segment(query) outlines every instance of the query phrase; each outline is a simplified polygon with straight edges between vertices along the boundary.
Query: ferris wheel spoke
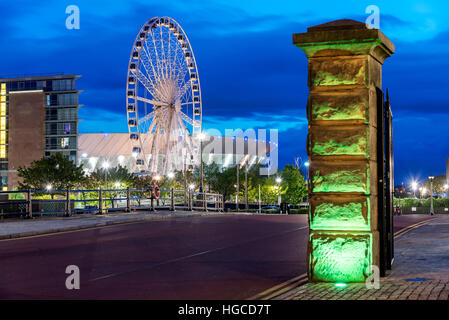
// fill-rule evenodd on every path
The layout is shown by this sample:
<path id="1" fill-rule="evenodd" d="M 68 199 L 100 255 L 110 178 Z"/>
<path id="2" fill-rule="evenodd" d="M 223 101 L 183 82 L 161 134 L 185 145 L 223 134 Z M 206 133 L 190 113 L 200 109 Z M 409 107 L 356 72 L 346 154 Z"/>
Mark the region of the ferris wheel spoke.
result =
<path id="1" fill-rule="evenodd" d="M 161 99 L 164 97 L 158 89 L 157 83 L 160 81 L 157 75 L 149 55 L 146 50 L 143 49 L 142 51 L 145 55 L 141 55 L 141 61 L 148 76 L 148 78 L 139 68 L 137 75 L 136 75 L 141 82 L 150 93 L 154 97 Z M 149 71 L 152 70 L 153 72 Z M 150 68 L 151 65 L 151 70 Z"/>
<path id="2" fill-rule="evenodd" d="M 155 39 L 153 35 L 153 32 L 151 32 L 151 41 L 145 41 L 145 45 L 146 45 L 148 49 L 148 46 L 151 42 L 154 48 L 154 51 L 156 59 L 157 72 L 159 76 L 160 79 L 165 79 L 165 77 L 163 75 L 163 67 L 161 66 L 162 62 L 159 56 L 158 52 L 158 48 L 157 48 Z"/>
<path id="3" fill-rule="evenodd" d="M 192 125 L 193 125 L 193 119 L 192 119 L 184 113 L 182 111 L 178 111 L 178 113 L 181 119 Z"/>
<path id="4" fill-rule="evenodd" d="M 168 76 L 168 69 L 167 71 L 168 65 L 167 60 L 165 52 L 165 47 L 163 39 L 163 29 L 165 29 L 161 27 L 159 28 L 160 32 L 159 36 L 160 34 L 161 51 L 163 56 L 163 60 L 162 62 L 164 69 L 164 77 L 167 78 Z"/>
<path id="5" fill-rule="evenodd" d="M 134 75 L 145 88 L 152 96 L 156 97 L 157 95 L 153 85 L 151 81 L 139 70 L 137 72 L 131 71 L 132 75 Z"/>
<path id="6" fill-rule="evenodd" d="M 135 98 L 139 101 L 141 101 L 147 103 L 152 104 L 156 106 L 167 106 L 167 103 L 160 101 L 151 100 L 149 99 L 138 96 Z M 153 113 L 152 111 L 151 115 Z"/>

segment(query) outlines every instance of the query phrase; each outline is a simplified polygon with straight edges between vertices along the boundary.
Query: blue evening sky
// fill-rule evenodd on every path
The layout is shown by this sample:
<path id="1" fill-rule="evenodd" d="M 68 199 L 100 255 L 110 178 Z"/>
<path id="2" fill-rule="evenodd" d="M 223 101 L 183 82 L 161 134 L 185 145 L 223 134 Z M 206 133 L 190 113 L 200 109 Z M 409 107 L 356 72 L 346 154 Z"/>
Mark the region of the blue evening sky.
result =
<path id="1" fill-rule="evenodd" d="M 307 126 L 305 106 L 308 93 L 307 84 L 307 61 L 303 52 L 292 45 L 292 33 L 306 32 L 307 27 L 337 19 L 348 18 L 364 22 L 368 15 L 364 9 L 372 3 L 380 8 L 380 29 L 396 44 L 396 54 L 386 60 L 383 70 L 383 88 L 390 91 L 394 117 L 395 184 L 445 172 L 445 160 L 449 155 L 448 125 L 449 121 L 448 100 L 449 42 L 448 1 L 286 1 L 240 0 L 166 1 L 131 0 L 67 1 L 17 1 L 0 2 L 0 75 L 62 72 L 83 75 L 77 85 L 84 91 L 80 96 L 80 103 L 84 105 L 80 110 L 80 132 L 126 132 L 125 85 L 128 59 L 133 40 L 141 25 L 153 16 L 171 16 L 180 23 L 188 35 L 197 60 L 202 88 L 203 104 L 203 124 L 205 129 L 248 128 L 279 129 L 279 166 L 294 162 L 295 157 L 307 158 L 305 149 Z M 66 7 L 73 4 L 80 8 L 80 30 L 69 30 L 65 28 Z"/>

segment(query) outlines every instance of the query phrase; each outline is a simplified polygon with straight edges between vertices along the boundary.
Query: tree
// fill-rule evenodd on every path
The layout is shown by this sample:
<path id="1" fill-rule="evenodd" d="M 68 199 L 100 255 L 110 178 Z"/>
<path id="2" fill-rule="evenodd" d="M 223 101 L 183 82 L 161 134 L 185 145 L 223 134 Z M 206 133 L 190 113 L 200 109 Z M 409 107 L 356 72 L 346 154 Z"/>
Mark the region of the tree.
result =
<path id="1" fill-rule="evenodd" d="M 107 169 L 97 169 L 90 174 L 87 182 L 93 187 L 97 188 L 101 187 L 105 189 L 108 188 L 116 188 L 116 183 L 120 183 L 120 188 L 125 188 L 130 187 L 136 184 L 138 178 L 128 171 L 125 167 L 119 165 L 113 168 Z"/>
<path id="2" fill-rule="evenodd" d="M 214 162 L 213 161 L 210 165 L 204 164 L 203 165 L 204 186 L 204 187 L 208 187 L 209 192 L 213 190 L 212 185 L 216 185 L 218 177 L 220 174 L 220 169 L 218 165 Z"/>
<path id="3" fill-rule="evenodd" d="M 221 172 L 218 173 L 214 179 L 209 182 L 212 189 L 216 192 L 220 193 L 223 197 L 223 206 L 224 208 L 224 203 L 230 196 L 230 195 L 235 193 L 236 187 L 235 188 L 236 180 L 236 167 L 234 166 L 225 168 L 227 167 L 222 168 Z"/>
<path id="4" fill-rule="evenodd" d="M 80 186 L 85 180 L 83 165 L 78 166 L 72 161 L 68 157 L 64 156 L 60 153 L 56 153 L 47 158 L 43 157 L 42 159 L 32 162 L 29 167 L 19 167 L 18 172 L 18 177 L 23 181 L 19 181 L 19 189 L 24 190 L 28 189 L 43 190 L 49 185 L 55 190 L 63 190 Z"/>
<path id="5" fill-rule="evenodd" d="M 446 181 L 446 175 L 444 174 L 436 176 L 435 176 L 432 183 L 433 192 L 436 193 L 437 198 L 439 198 L 441 193 L 447 192 L 444 186 L 445 186 L 447 182 Z M 424 184 L 427 189 L 429 193 L 430 191 L 430 181 L 428 178 L 424 183 Z"/>
<path id="6" fill-rule="evenodd" d="M 286 164 L 281 174 L 282 180 L 281 186 L 283 202 L 288 202 L 294 204 L 300 204 L 307 195 L 307 186 L 303 176 L 299 170 L 292 165 Z"/>

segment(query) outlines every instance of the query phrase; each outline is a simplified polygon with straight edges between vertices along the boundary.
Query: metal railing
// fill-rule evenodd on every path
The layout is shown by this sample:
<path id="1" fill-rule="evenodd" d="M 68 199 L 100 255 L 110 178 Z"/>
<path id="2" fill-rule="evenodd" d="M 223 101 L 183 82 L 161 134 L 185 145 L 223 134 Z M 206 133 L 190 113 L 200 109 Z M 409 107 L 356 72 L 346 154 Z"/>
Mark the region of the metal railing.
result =
<path id="1" fill-rule="evenodd" d="M 221 194 L 216 193 L 198 192 L 185 190 L 161 189 L 158 199 L 154 197 L 151 189 L 101 189 L 57 190 L 34 190 L 0 191 L 0 219 L 2 220 L 6 217 L 18 216 L 28 218 L 35 216 L 45 216 L 49 215 L 60 216 L 70 216 L 75 213 L 79 214 L 86 213 L 103 214 L 116 211 L 130 212 L 140 210 L 150 211 L 165 210 L 173 211 L 180 210 L 195 210 L 223 212 L 223 198 Z"/>

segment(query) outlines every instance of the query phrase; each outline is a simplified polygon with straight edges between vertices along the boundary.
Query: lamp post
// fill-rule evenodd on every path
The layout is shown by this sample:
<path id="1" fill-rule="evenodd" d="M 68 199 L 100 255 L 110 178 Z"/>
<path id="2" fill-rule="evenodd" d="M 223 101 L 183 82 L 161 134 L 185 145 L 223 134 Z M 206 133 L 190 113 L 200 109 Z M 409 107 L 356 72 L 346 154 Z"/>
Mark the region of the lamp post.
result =
<path id="1" fill-rule="evenodd" d="M 282 181 L 283 180 L 279 177 L 277 177 L 276 180 L 278 192 L 278 205 L 282 204 L 281 203 L 280 187 L 280 185 Z"/>
<path id="2" fill-rule="evenodd" d="M 108 177 L 108 169 L 110 165 L 109 162 L 105 161 L 102 166 L 105 171 L 105 179 L 106 189 L 108 189 L 108 182 L 107 177 L 108 179 L 107 175 Z"/>
<path id="3" fill-rule="evenodd" d="M 309 168 L 310 164 L 307 160 L 304 164 L 306 168 L 306 174 L 307 188 L 309 185 Z"/>
<path id="4" fill-rule="evenodd" d="M 416 192 L 417 186 L 417 182 L 413 181 L 411 185 L 412 185 L 413 195 L 414 193 L 414 198 L 416 198 Z"/>
<path id="5" fill-rule="evenodd" d="M 429 176 L 430 184 L 430 197 L 431 201 L 430 199 L 431 204 L 430 209 L 430 215 L 434 215 L 433 200 L 433 184 L 434 176 Z"/>

